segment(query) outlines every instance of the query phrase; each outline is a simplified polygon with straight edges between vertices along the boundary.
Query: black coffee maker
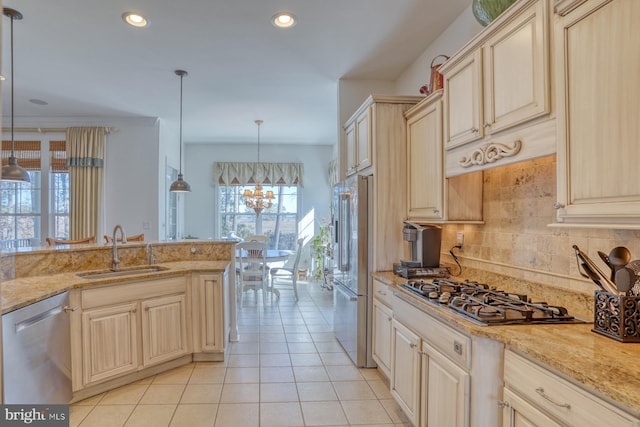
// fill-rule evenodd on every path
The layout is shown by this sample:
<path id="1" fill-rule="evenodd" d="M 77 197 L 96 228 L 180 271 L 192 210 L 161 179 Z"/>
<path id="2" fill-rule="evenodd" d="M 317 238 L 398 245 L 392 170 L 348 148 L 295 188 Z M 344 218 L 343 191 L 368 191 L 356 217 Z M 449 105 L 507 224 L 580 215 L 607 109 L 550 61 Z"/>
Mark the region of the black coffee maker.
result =
<path id="1" fill-rule="evenodd" d="M 439 267 L 441 246 L 442 228 L 434 225 L 421 225 L 408 221 L 404 221 L 403 232 L 403 239 L 409 243 L 410 260 L 401 260 L 402 266 L 416 268 L 427 267 L 431 268 L 435 267 Z"/>

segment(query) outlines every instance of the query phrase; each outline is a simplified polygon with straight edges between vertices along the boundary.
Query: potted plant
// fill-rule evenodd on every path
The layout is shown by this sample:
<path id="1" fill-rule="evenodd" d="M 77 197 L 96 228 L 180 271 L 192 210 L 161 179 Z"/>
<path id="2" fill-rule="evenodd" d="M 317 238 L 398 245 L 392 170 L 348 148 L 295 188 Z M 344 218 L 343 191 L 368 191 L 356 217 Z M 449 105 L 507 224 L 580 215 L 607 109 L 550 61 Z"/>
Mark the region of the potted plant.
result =
<path id="1" fill-rule="evenodd" d="M 311 247 L 313 263 L 313 278 L 317 280 L 321 280 L 325 266 L 324 260 L 329 255 L 331 250 L 330 246 L 331 240 L 330 223 L 324 219 L 319 226 L 319 230 L 318 232 L 311 241 Z"/>

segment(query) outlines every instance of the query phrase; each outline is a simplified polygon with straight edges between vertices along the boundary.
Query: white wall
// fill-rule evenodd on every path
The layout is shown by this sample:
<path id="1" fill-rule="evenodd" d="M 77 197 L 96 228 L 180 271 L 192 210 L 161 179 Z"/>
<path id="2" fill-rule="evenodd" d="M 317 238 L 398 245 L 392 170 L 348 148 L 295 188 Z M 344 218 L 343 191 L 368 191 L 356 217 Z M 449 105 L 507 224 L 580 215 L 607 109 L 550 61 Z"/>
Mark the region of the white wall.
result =
<path id="1" fill-rule="evenodd" d="M 184 195 L 185 207 L 185 222 L 184 233 L 203 239 L 215 238 L 214 217 L 217 211 L 214 201 L 215 192 L 213 174 L 213 163 L 217 161 L 239 162 L 244 161 L 255 161 L 257 147 L 255 143 L 249 144 L 186 144 L 183 154 L 185 161 L 183 169 L 185 180 L 191 184 L 192 192 Z M 304 166 L 304 186 L 302 190 L 302 207 L 300 218 L 314 209 L 316 219 L 330 218 L 331 190 L 328 183 L 328 164 L 332 157 L 333 145 L 280 145 L 270 144 L 261 146 L 261 162 L 301 162 Z"/>
<path id="2" fill-rule="evenodd" d="M 148 117 L 136 119 L 122 118 L 98 118 L 84 117 L 70 118 L 44 117 L 28 119 L 16 117 L 16 128 L 61 128 L 81 126 L 117 127 L 117 131 L 107 135 L 106 142 L 105 175 L 105 210 L 103 230 L 98 237 L 98 241 L 102 242 L 102 234 L 111 234 L 116 224 L 121 224 L 129 234 L 145 233 L 146 240 L 158 240 L 158 235 L 160 192 L 164 190 L 158 186 L 159 166 L 159 124 L 157 119 Z M 148 230 L 142 226 L 146 223 L 150 224 Z"/>
<path id="3" fill-rule="evenodd" d="M 451 57 L 484 28 L 475 20 L 469 5 L 434 42 L 427 46 L 425 50 L 402 74 L 395 82 L 394 93 L 400 95 L 420 95 L 419 88 L 423 85 L 429 82 L 431 71 L 430 65 L 434 57 L 441 54 Z"/>

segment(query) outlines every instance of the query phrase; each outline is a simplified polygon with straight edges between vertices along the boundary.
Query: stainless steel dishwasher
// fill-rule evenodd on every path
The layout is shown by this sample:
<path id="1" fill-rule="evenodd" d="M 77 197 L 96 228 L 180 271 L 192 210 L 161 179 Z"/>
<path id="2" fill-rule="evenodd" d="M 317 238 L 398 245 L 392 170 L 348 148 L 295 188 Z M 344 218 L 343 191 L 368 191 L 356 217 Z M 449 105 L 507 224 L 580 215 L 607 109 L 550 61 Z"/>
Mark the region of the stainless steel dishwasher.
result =
<path id="1" fill-rule="evenodd" d="M 2 316 L 4 378 L 3 382 L 5 403 L 12 404 L 67 404 L 71 399 L 72 395 L 71 376 L 69 312 L 73 310 L 68 307 L 69 295 L 65 292 L 6 314 Z"/>

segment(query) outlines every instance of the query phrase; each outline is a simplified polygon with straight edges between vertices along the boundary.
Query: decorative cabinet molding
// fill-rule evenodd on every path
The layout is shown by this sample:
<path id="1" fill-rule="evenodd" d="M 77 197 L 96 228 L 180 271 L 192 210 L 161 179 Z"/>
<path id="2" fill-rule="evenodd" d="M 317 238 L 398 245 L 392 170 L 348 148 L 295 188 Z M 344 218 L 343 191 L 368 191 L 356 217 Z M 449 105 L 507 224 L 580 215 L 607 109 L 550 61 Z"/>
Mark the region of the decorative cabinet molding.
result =
<path id="1" fill-rule="evenodd" d="M 550 13 L 548 0 L 526 0 L 515 3 L 443 65 L 439 68 L 444 77 L 444 93 L 445 175 L 449 177 L 461 174 L 497 166 L 493 161 L 476 162 L 479 156 L 469 156 L 469 152 L 494 153 L 484 148 L 487 143 L 512 145 L 514 141 L 521 141 L 522 149 L 515 153 L 511 150 L 502 152 L 500 165 L 556 153 L 554 132 L 555 124 L 551 106 L 550 49 Z M 459 162 L 464 156 L 472 162 Z"/>
<path id="2" fill-rule="evenodd" d="M 511 147 L 505 144 L 497 143 L 488 143 L 474 149 L 468 157 L 464 157 L 458 161 L 461 167 L 467 168 L 476 165 L 484 165 L 496 162 L 506 157 L 511 157 L 517 155 L 520 151 L 522 144 L 521 140 L 516 140 Z"/>
<path id="3" fill-rule="evenodd" d="M 640 37 L 630 36 L 637 33 L 637 26 L 640 21 L 640 3 L 636 0 L 589 0 L 559 3 L 566 7 L 555 10 L 566 14 L 557 16 L 555 29 L 557 97 L 557 197 L 557 226 L 566 225 L 617 228 L 640 228 L 640 180 L 638 176 L 638 160 L 640 156 L 640 127 L 638 123 L 640 108 L 640 80 L 637 73 L 640 68 Z"/>

